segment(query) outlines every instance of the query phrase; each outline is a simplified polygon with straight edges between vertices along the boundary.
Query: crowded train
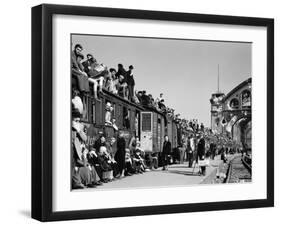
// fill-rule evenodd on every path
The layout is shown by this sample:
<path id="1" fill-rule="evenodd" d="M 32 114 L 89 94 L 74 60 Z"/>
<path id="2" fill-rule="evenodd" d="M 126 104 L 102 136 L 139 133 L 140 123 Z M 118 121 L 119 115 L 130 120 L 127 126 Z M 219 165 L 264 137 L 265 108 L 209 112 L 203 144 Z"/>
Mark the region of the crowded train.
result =
<path id="1" fill-rule="evenodd" d="M 147 94 L 146 90 L 140 91 L 135 90 L 134 66 L 130 65 L 127 71 L 122 64 L 117 64 L 117 69 L 108 67 L 97 61 L 92 54 L 88 53 L 85 58 L 82 53 L 83 47 L 76 43 L 71 54 L 72 110 L 72 189 L 92 188 L 127 176 L 144 173 L 160 168 L 167 170 L 169 164 L 183 163 L 186 159 L 191 167 L 196 156 L 197 148 L 201 146 L 200 140 L 204 135 L 209 154 L 212 158 L 217 154 L 223 154 L 231 150 L 229 144 L 229 150 L 224 150 L 225 146 L 216 146 L 222 139 L 224 144 L 229 141 L 227 137 L 218 137 L 196 119 L 186 120 L 179 117 L 174 110 L 165 105 L 165 101 L 162 92 L 155 100 L 151 94 Z"/>

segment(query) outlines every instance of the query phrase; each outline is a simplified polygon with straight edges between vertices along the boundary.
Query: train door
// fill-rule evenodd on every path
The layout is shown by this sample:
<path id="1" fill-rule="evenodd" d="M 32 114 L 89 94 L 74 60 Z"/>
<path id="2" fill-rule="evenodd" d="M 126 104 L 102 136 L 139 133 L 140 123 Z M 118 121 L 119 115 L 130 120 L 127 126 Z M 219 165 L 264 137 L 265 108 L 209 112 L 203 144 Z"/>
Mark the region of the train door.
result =
<path id="1" fill-rule="evenodd" d="M 152 112 L 141 112 L 141 137 L 141 146 L 144 150 L 146 152 L 152 152 L 153 146 L 153 136 L 152 132 L 153 124 L 152 126 L 153 120 L 153 116 Z"/>
<path id="2" fill-rule="evenodd" d="M 172 127 L 173 123 L 172 125 L 172 120 L 169 118 L 167 121 L 167 135 L 172 145 L 173 145 L 173 130 L 172 132 L 173 128 Z M 172 147 L 173 149 L 173 146 Z"/>
<path id="3" fill-rule="evenodd" d="M 164 137 L 166 133 L 165 128 L 166 128 L 165 124 L 165 120 L 163 116 L 161 118 L 161 134 L 160 145 L 161 143 L 160 148 L 160 152 L 162 152 L 164 140 Z"/>
<path id="4" fill-rule="evenodd" d="M 136 110 L 135 117 L 135 121 L 134 122 L 135 124 L 136 136 L 140 138 L 138 139 L 141 139 L 140 134 L 140 111 Z"/>
<path id="5" fill-rule="evenodd" d="M 161 116 L 159 115 L 157 115 L 157 152 L 160 152 L 161 150 L 161 139 L 162 135 L 161 130 Z"/>

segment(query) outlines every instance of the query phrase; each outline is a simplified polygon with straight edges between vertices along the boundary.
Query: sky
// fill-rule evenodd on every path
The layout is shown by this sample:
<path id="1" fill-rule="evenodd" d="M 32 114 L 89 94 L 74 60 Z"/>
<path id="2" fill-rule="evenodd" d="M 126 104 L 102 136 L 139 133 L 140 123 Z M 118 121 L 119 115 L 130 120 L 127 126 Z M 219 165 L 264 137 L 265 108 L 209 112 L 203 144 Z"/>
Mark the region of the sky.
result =
<path id="1" fill-rule="evenodd" d="M 117 69 L 117 64 L 121 62 L 127 71 L 129 65 L 134 65 L 134 78 L 136 83 L 135 90 L 146 90 L 148 94 L 152 94 L 155 100 L 163 92 L 166 106 L 174 108 L 176 113 L 179 113 L 181 118 L 192 119 L 197 119 L 206 126 L 210 126 L 210 101 L 211 94 L 217 92 L 218 88 L 217 81 L 219 64 L 220 91 L 226 94 L 243 81 L 251 77 L 252 53 L 252 43 L 224 42 L 197 40 L 183 40 L 133 37 L 101 36 L 93 35 L 72 35 L 72 46 L 78 43 L 83 46 L 83 54 L 91 53 L 97 59 L 98 63 L 103 63 L 109 68 L 113 68 Z"/>

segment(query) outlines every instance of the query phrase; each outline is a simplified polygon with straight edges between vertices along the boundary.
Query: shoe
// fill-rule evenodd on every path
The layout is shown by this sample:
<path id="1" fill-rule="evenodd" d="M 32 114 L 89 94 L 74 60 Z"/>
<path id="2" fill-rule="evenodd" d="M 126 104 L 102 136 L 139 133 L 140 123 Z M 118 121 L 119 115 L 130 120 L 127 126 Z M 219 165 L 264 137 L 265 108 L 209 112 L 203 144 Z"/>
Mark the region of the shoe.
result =
<path id="1" fill-rule="evenodd" d="M 90 188 L 95 188 L 97 186 L 93 184 L 88 184 L 87 187 Z"/>
<path id="2" fill-rule="evenodd" d="M 82 189 L 87 188 L 82 184 L 78 184 L 74 186 L 73 185 L 73 189 Z"/>
<path id="3" fill-rule="evenodd" d="M 98 181 L 93 184 L 97 186 L 104 184 L 100 181 Z"/>

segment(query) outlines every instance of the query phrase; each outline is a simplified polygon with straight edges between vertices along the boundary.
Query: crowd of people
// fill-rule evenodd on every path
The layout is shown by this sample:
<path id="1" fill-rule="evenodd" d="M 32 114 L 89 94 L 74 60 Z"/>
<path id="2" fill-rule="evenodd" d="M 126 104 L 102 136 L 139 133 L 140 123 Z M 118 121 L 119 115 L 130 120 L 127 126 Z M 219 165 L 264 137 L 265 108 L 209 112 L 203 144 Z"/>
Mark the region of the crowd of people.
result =
<path id="1" fill-rule="evenodd" d="M 72 189 L 80 189 L 88 187 L 92 188 L 121 178 L 135 174 L 141 174 L 159 167 L 159 160 L 163 170 L 167 170 L 170 164 L 187 162 L 189 167 L 194 167 L 194 164 L 198 163 L 200 167 L 200 174 L 205 176 L 206 170 L 206 164 L 200 164 L 206 159 L 213 159 L 217 155 L 221 155 L 221 159 L 226 163 L 226 154 L 233 152 L 234 150 L 223 145 L 218 147 L 215 142 L 211 140 L 207 135 L 208 133 L 201 128 L 196 132 L 191 132 L 187 135 L 182 136 L 182 140 L 177 148 L 173 148 L 167 134 L 164 138 L 163 148 L 160 153 L 146 154 L 142 148 L 138 137 L 132 136 L 128 145 L 126 145 L 124 134 L 116 129 L 118 135 L 116 140 L 113 136 L 109 140 L 104 133 L 100 132 L 96 139 L 92 145 L 86 145 L 87 138 L 84 124 L 80 122 L 81 116 L 79 109 L 75 108 L 72 111 Z M 107 108 L 111 108 L 109 103 Z M 108 123 L 113 123 L 110 119 Z"/>
<path id="2" fill-rule="evenodd" d="M 206 175 L 206 166 L 209 164 L 210 160 L 214 160 L 217 155 L 225 164 L 227 161 L 227 155 L 241 152 L 242 149 L 232 144 L 232 145 L 225 142 L 219 142 L 217 138 L 215 139 L 210 136 L 210 131 L 199 130 L 198 132 L 192 132 L 187 135 L 182 137 L 182 141 L 179 146 L 175 151 L 173 157 L 176 161 L 174 162 L 182 164 L 186 161 L 189 167 L 194 167 L 196 163 L 200 169 L 199 173 L 202 175 Z M 221 135 L 216 135 L 219 136 Z"/>
<path id="3" fill-rule="evenodd" d="M 82 45 L 76 44 L 71 54 L 72 64 L 71 71 L 72 69 L 72 81 L 73 87 L 77 87 L 77 89 L 81 94 L 90 92 L 91 85 L 93 89 L 94 98 L 99 99 L 99 93 L 103 93 L 103 89 L 104 90 L 119 96 L 133 103 L 152 108 L 164 113 L 168 116 L 176 120 L 179 120 L 179 115 L 175 114 L 175 110 L 166 106 L 163 96 L 163 93 L 160 93 L 159 97 L 155 98 L 151 94 L 147 94 L 146 90 L 140 91 L 135 90 L 134 67 L 133 65 L 130 65 L 127 71 L 121 63 L 117 65 L 117 69 L 113 68 L 109 68 L 102 63 L 99 63 L 93 55 L 89 53 L 86 55 L 86 59 L 84 61 L 83 49 Z"/>
<path id="4" fill-rule="evenodd" d="M 155 99 L 151 94 L 147 94 L 145 90 L 141 91 L 136 91 L 133 71 L 135 66 L 130 65 L 127 71 L 122 64 L 117 64 L 117 69 L 113 68 L 109 68 L 102 63 L 98 63 L 92 54 L 87 54 L 85 61 L 82 52 L 83 48 L 80 44 L 76 44 L 72 52 L 72 83 L 73 87 L 72 108 L 72 189 L 79 189 L 99 186 L 105 183 L 135 174 L 141 174 L 153 169 L 157 169 L 161 160 L 162 170 L 167 170 L 169 164 L 187 161 L 190 168 L 196 162 L 202 161 L 206 158 L 212 158 L 219 153 L 224 161 L 226 150 L 216 147 L 215 143 L 209 142 L 206 134 L 210 132 L 205 126 L 196 119 L 187 120 L 181 119 L 179 114 L 176 114 L 174 109 L 166 107 L 163 92 Z M 106 102 L 105 117 L 105 125 L 113 127 L 114 131 L 118 134 L 117 139 L 113 137 L 107 137 L 105 133 L 100 133 L 92 146 L 86 145 L 87 140 L 85 126 L 80 122 L 83 112 L 83 104 L 79 94 L 89 93 L 92 85 L 94 98 L 99 99 L 99 94 L 106 90 L 136 104 L 155 109 L 161 112 L 168 117 L 172 118 L 176 122 L 177 126 L 190 133 L 182 139 L 178 148 L 173 149 L 168 137 L 164 136 L 164 141 L 160 156 L 156 153 L 148 155 L 143 151 L 138 137 L 133 136 L 127 146 L 123 133 L 119 131 L 116 124 L 116 120 L 112 115 L 113 108 L 110 102 Z M 124 127 L 129 128 L 131 124 L 127 113 L 124 111 Z M 205 176 L 205 169 L 202 164 L 200 172 Z"/>
<path id="5" fill-rule="evenodd" d="M 130 176 L 134 174 L 141 174 L 152 169 L 158 168 L 158 158 L 153 155 L 146 155 L 140 144 L 138 137 L 133 136 L 130 140 L 129 145 L 127 145 L 123 133 L 118 131 L 116 140 L 113 136 L 111 139 L 107 139 L 105 133 L 99 133 L 93 145 L 90 146 L 86 144 L 87 138 L 84 124 L 80 122 L 81 118 L 81 114 L 77 108 L 74 108 L 72 112 L 72 189 L 81 189 L 89 187 L 92 188 L 114 180 L 120 179 L 126 176 Z"/>
<path id="6" fill-rule="evenodd" d="M 114 94 L 118 95 L 127 100 L 134 102 L 136 101 L 135 99 L 134 90 L 135 82 L 133 74 L 133 65 L 128 66 L 130 67 L 126 71 L 122 64 L 117 64 L 117 70 L 114 68 L 109 68 L 102 63 L 98 63 L 92 54 L 88 53 L 84 61 L 84 55 L 82 54 L 83 48 L 80 44 L 76 44 L 72 52 L 71 58 L 72 60 L 72 81 L 81 93 L 86 93 L 90 92 L 90 86 L 94 87 L 93 88 L 94 97 L 98 100 L 98 94 L 103 92 L 103 89 Z"/>

